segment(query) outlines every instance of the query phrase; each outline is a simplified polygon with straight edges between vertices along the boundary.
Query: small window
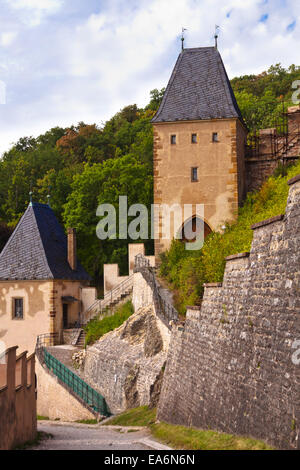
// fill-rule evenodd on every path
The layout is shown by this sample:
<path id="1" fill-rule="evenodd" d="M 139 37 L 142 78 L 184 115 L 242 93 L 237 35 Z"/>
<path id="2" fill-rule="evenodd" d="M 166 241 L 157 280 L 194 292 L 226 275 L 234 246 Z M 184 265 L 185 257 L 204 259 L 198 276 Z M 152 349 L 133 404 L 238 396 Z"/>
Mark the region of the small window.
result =
<path id="1" fill-rule="evenodd" d="M 23 299 L 21 298 L 15 298 L 17 299 L 13 299 L 13 317 L 16 319 L 23 319 Z"/>
<path id="2" fill-rule="evenodd" d="M 212 137 L 212 141 L 214 142 L 218 142 L 219 141 L 218 138 L 218 133 L 213 133 Z"/>
<path id="3" fill-rule="evenodd" d="M 171 144 L 174 145 L 176 144 L 176 135 L 171 135 Z"/>
<path id="4" fill-rule="evenodd" d="M 191 142 L 193 143 L 197 143 L 197 134 L 192 134 L 191 138 Z"/>
<path id="5" fill-rule="evenodd" d="M 191 170 L 191 181 L 193 182 L 197 182 L 198 180 L 198 169 L 197 167 L 193 167 Z"/>

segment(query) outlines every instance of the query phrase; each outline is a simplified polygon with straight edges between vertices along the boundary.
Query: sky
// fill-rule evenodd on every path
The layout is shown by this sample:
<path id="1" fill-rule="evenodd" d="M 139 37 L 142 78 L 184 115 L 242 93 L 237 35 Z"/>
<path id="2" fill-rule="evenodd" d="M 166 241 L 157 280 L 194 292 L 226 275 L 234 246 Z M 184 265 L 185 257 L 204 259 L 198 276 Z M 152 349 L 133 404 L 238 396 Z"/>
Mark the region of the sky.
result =
<path id="1" fill-rule="evenodd" d="M 213 46 L 215 25 L 220 26 L 219 47 L 229 77 L 262 72 L 273 64 L 280 63 L 286 67 L 292 64 L 300 65 L 300 0 L 0 0 L 0 154 L 9 149 L 13 143 L 23 136 L 37 136 L 56 126 L 68 127 L 81 121 L 100 126 L 124 106 L 135 103 L 141 107 L 147 105 L 151 89 L 166 87 L 181 47 L 180 39 L 182 27 L 186 28 L 185 47 Z"/>

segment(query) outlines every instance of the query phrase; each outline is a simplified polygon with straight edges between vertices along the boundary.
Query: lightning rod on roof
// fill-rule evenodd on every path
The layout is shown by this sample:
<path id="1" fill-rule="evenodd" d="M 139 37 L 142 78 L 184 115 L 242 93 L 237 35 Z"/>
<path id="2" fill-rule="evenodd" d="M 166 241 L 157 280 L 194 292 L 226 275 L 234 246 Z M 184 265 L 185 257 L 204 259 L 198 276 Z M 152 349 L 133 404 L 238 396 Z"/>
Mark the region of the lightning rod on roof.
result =
<path id="1" fill-rule="evenodd" d="M 50 185 L 48 188 L 48 193 L 47 198 L 48 202 L 48 206 L 51 207 L 51 189 L 52 189 Z"/>
<path id="2" fill-rule="evenodd" d="M 218 49 L 218 40 L 220 27 L 217 25 L 215 25 L 215 37 L 214 35 L 215 41 L 215 48 Z"/>
<path id="3" fill-rule="evenodd" d="M 32 205 L 33 201 L 33 197 L 32 184 L 32 180 L 30 183 L 30 190 L 29 194 L 30 200 L 30 205 Z"/>
<path id="4" fill-rule="evenodd" d="M 181 38 L 182 44 L 182 51 L 184 50 L 184 46 L 185 36 L 184 34 L 186 30 L 187 32 L 187 29 L 186 28 L 182 28 L 182 34 Z"/>

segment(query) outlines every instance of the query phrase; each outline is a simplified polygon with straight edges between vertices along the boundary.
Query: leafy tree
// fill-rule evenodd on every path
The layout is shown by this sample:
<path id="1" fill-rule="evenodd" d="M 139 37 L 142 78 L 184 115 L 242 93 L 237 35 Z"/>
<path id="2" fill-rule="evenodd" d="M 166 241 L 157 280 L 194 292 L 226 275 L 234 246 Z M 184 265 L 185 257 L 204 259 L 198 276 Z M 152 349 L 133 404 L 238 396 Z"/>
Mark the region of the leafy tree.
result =
<path id="1" fill-rule="evenodd" d="M 9 227 L 5 223 L 0 221 L 0 252 L 2 251 L 9 238 L 12 233 L 13 230 Z"/>
<path id="2" fill-rule="evenodd" d="M 99 240 L 96 235 L 96 228 L 100 219 L 96 215 L 97 206 L 108 203 L 113 205 L 118 213 L 119 207 L 119 196 L 128 196 L 128 207 L 133 204 L 140 203 L 149 208 L 152 202 L 152 176 L 145 165 L 131 155 L 126 155 L 120 158 L 107 160 L 102 163 L 90 165 L 86 164 L 82 173 L 75 175 L 72 186 L 72 191 L 64 208 L 63 218 L 66 226 L 71 226 L 77 228 L 79 235 L 79 254 L 86 267 L 94 276 L 94 280 L 99 280 L 102 274 L 103 263 L 115 262 L 120 264 L 121 272 L 127 272 L 127 250 L 128 240 Z M 152 243 L 145 240 L 148 245 Z"/>
<path id="3" fill-rule="evenodd" d="M 165 92 L 165 88 L 160 89 L 162 90 L 155 89 L 150 92 L 150 97 L 151 99 L 149 105 L 145 108 L 148 109 L 149 109 L 153 111 L 156 111 L 159 107 L 163 98 Z"/>
<path id="4" fill-rule="evenodd" d="M 291 96 L 294 91 L 292 87 L 293 82 L 300 79 L 300 67 L 292 64 L 287 70 L 279 64 L 275 64 L 265 71 L 258 75 L 248 75 L 234 78 L 231 82 L 234 91 L 240 108 L 245 121 L 250 130 L 272 127 L 275 127 L 276 123 L 282 121 L 282 112 L 286 110 L 288 106 L 292 105 L 291 100 Z"/>

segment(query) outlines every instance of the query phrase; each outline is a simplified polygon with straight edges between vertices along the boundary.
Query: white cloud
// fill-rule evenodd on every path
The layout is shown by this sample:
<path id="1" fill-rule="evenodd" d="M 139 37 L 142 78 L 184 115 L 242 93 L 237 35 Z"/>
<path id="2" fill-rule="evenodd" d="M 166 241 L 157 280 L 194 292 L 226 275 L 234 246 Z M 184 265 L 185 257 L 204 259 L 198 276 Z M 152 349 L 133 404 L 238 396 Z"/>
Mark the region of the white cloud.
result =
<path id="1" fill-rule="evenodd" d="M 213 45 L 215 24 L 220 25 L 219 49 L 230 77 L 261 72 L 273 64 L 280 62 L 285 66 L 295 63 L 300 66 L 297 46 L 300 40 L 300 2 L 296 0 L 274 0 L 267 2 L 257 0 L 175 0 L 100 0 L 97 9 L 95 0 L 68 0 L 61 9 L 62 0 L 6 0 L 14 10 L 10 24 L 6 26 L 8 31 L 18 31 L 18 36 L 14 38 L 7 36 L 4 42 L 14 41 L 5 60 L 0 63 L 0 78 L 7 83 L 7 113 L 0 120 L 0 151 L 7 147 L 10 142 L 28 134 L 36 135 L 56 125 L 66 126 L 81 120 L 100 123 L 109 118 L 126 104 L 135 103 L 142 107 L 149 99 L 149 91 L 166 85 L 181 47 L 180 38 L 181 28 L 186 26 L 186 47 L 193 47 Z M 28 28 L 28 21 L 37 26 L 47 15 L 49 20 L 40 28 Z M 296 26 L 291 32 L 286 28 L 296 20 Z M 269 18 L 263 23 L 258 20 L 265 14 Z M 20 22 L 19 29 L 14 27 L 17 18 Z M 1 27 L 0 43 L 5 33 Z M 76 4 L 75 10 L 67 10 Z M 59 15 L 49 16 L 59 11 Z"/>
<path id="2" fill-rule="evenodd" d="M 50 12 L 56 11 L 60 8 L 61 2 L 60 0 L 7 0 L 8 2 L 13 8 L 18 9 L 33 9 L 42 10 Z"/>
<path id="3" fill-rule="evenodd" d="M 6 0 L 6 1 L 12 9 L 19 10 L 25 10 L 24 22 L 31 27 L 38 26 L 46 16 L 56 13 L 61 8 L 62 4 L 62 0 Z"/>
<path id="4" fill-rule="evenodd" d="M 15 32 L 4 32 L 0 34 L 0 42 L 1 46 L 6 47 L 6 46 L 10 46 L 14 41 L 17 35 L 17 33 Z"/>
<path id="5" fill-rule="evenodd" d="M 185 26 L 188 30 L 186 34 L 186 47 L 192 47 L 213 45 L 214 26 L 218 23 L 221 27 L 219 45 L 226 65 L 231 76 L 258 72 L 275 62 L 281 62 L 287 65 L 297 60 L 294 49 L 289 45 L 293 39 L 286 34 L 286 27 L 291 21 L 291 11 L 278 9 L 281 0 L 273 0 L 271 5 L 252 0 L 230 0 L 225 3 L 221 0 L 205 0 L 199 1 L 185 0 L 153 0 L 147 3 L 142 1 L 139 8 L 120 11 L 122 2 L 114 1 L 106 12 L 92 15 L 72 32 L 72 41 L 66 41 L 66 66 L 70 74 L 75 77 L 98 77 L 99 91 L 103 90 L 110 95 L 115 106 L 124 104 L 124 91 L 127 102 L 135 101 L 149 91 L 149 87 L 165 85 L 176 58 L 175 47 L 180 52 L 180 43 L 179 39 L 181 27 Z M 263 23 L 258 21 L 265 12 L 269 14 L 268 22 Z M 167 63 L 161 59 L 170 51 Z M 299 34 L 298 30 L 293 33 L 295 42 Z M 300 1 L 297 10 L 300 15 Z"/>

